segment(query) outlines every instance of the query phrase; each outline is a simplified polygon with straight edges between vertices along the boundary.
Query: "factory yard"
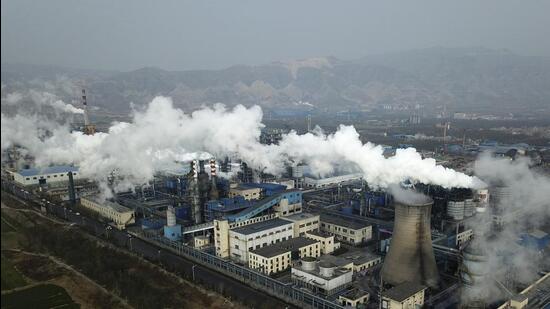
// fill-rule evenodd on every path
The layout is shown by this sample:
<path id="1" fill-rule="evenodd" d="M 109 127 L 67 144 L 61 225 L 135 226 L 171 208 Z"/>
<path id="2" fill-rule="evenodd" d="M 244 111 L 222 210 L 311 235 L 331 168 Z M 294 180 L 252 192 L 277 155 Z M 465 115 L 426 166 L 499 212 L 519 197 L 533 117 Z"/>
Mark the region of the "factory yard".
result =
<path id="1" fill-rule="evenodd" d="M 124 252 L 85 234 L 77 228 L 70 225 L 51 220 L 29 209 L 14 209 L 7 207 L 21 203 L 2 193 L 2 308 L 49 308 L 62 305 L 67 308 L 150 308 L 156 307 L 169 308 L 243 308 L 238 304 L 229 302 L 219 294 L 201 289 L 180 278 L 166 272 L 156 266 L 137 257 Z M 56 303 L 39 302 L 40 306 L 35 303 L 21 302 L 22 299 L 34 300 L 42 297 Z"/>

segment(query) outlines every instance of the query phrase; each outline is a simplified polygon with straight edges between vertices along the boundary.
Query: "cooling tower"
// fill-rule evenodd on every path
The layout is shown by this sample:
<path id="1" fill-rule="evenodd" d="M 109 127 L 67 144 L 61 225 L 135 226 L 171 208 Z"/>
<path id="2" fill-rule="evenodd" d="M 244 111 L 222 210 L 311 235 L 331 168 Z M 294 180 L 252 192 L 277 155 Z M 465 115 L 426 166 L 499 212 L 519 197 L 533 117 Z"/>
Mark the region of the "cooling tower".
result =
<path id="1" fill-rule="evenodd" d="M 382 278 L 384 282 L 394 285 L 396 285 L 406 282 L 411 282 L 426 285 L 430 287 L 437 287 L 438 283 L 438 273 L 432 246 L 430 222 L 430 216 L 433 200 L 426 197 L 421 200 L 413 202 L 396 202 L 395 207 L 395 216 L 394 231 L 389 251 L 384 262 L 382 270 Z"/>

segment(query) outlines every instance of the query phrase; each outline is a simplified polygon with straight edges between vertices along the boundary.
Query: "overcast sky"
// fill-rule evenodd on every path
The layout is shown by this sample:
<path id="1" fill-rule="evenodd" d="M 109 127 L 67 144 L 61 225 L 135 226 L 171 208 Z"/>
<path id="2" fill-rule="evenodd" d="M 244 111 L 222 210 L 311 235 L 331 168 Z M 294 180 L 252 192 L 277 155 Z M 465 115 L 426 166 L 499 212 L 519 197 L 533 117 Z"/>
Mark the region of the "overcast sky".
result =
<path id="1" fill-rule="evenodd" d="M 504 48 L 523 55 L 550 55 L 550 1 L 471 0 L 447 1 L 443 0 L 425 1 L 229 1 L 151 1 L 71 0 L 55 1 L 1 0 L 1 44 L 2 62 L 60 65 L 74 67 L 119 70 L 131 70 L 147 66 L 153 66 L 171 70 L 192 69 L 215 69 L 237 64 L 261 64 L 273 61 L 329 55 L 344 59 L 352 59 L 372 54 L 437 46 L 454 47 L 482 46 L 497 49 Z"/>

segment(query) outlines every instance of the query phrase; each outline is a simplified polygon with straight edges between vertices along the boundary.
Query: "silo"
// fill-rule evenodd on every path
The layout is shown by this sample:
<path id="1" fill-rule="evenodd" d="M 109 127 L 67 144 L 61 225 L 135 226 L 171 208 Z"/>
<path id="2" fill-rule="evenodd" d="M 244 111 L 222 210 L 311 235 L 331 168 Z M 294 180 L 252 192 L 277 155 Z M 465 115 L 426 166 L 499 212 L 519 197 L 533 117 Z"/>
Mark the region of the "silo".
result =
<path id="1" fill-rule="evenodd" d="M 464 200 L 454 200 L 452 201 L 448 201 L 447 206 L 447 216 L 454 220 L 455 220 L 459 221 L 464 219 L 465 208 L 465 204 Z"/>
<path id="2" fill-rule="evenodd" d="M 471 198 L 469 198 L 464 200 L 464 216 L 466 217 L 470 217 L 474 215 L 475 211 L 475 204 L 473 199 Z"/>
<path id="3" fill-rule="evenodd" d="M 382 270 L 382 277 L 383 281 L 393 285 L 397 285 L 406 282 L 411 282 L 426 285 L 430 287 L 437 287 L 439 278 L 432 246 L 430 220 L 431 209 L 434 201 L 427 197 L 412 201 L 406 201 L 396 202 L 395 207 L 395 216 L 394 231 L 389 251 L 384 262 Z"/>
<path id="4" fill-rule="evenodd" d="M 495 186 L 497 187 L 492 187 L 490 190 L 490 201 L 492 206 L 498 208 L 502 209 L 506 209 L 510 207 L 512 203 L 512 195 L 511 188 L 507 186 Z"/>

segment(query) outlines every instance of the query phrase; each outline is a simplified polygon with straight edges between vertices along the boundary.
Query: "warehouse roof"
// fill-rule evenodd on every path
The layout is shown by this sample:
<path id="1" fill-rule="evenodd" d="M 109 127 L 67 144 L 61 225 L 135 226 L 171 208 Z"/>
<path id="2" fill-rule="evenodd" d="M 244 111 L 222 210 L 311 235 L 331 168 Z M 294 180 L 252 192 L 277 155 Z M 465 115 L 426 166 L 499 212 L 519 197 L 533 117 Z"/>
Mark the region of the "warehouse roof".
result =
<path id="1" fill-rule="evenodd" d="M 359 229 L 365 228 L 369 226 L 371 226 L 371 224 L 365 222 L 357 221 L 349 219 L 344 219 L 340 217 L 322 214 L 321 217 L 321 222 L 324 222 L 340 226 L 345 227 L 356 230 Z"/>
<path id="2" fill-rule="evenodd" d="M 386 297 L 398 302 L 402 302 L 406 300 L 406 299 L 423 290 L 427 288 L 422 285 L 415 283 L 410 282 L 406 282 L 392 288 L 389 290 L 383 292 L 383 297 Z"/>
<path id="3" fill-rule="evenodd" d="M 108 200 L 102 199 L 97 195 L 92 195 L 90 196 L 83 197 L 80 199 L 85 199 L 90 201 L 105 208 L 110 208 L 119 213 L 123 213 L 133 211 L 133 210 L 129 208 L 114 202 L 112 202 Z"/>
<path id="4" fill-rule="evenodd" d="M 39 168 L 21 169 L 18 173 L 22 176 L 29 177 L 27 176 L 32 176 L 50 174 L 67 173 L 70 171 L 75 172 L 79 171 L 77 167 L 69 166 L 50 166 L 52 167 Z"/>
<path id="5" fill-rule="evenodd" d="M 275 228 L 281 226 L 293 224 L 291 222 L 277 218 L 275 219 L 269 220 L 248 225 L 241 227 L 236 228 L 231 231 L 233 231 L 237 233 L 247 235 L 263 231 L 264 230 Z"/>
<path id="6" fill-rule="evenodd" d="M 277 243 L 261 248 L 252 251 L 250 252 L 264 257 L 269 258 L 291 251 L 298 250 L 300 248 L 317 243 L 317 241 L 303 237 L 298 237 L 296 238 L 292 238 L 288 240 Z"/>

